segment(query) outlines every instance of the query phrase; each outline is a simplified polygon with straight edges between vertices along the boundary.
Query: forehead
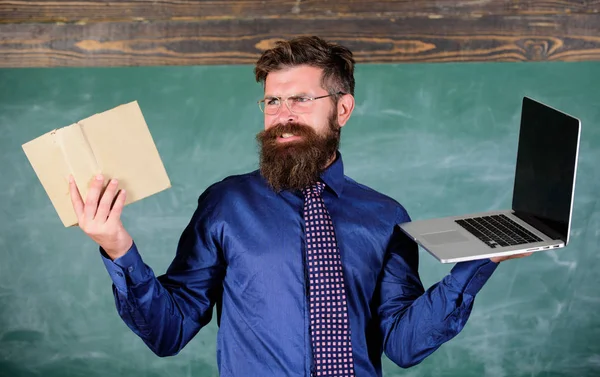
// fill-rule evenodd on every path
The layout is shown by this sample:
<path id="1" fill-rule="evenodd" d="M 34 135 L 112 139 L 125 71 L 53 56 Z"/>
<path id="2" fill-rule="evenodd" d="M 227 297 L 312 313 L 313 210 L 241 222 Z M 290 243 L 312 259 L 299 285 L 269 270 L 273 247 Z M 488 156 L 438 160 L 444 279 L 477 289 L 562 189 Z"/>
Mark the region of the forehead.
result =
<path id="1" fill-rule="evenodd" d="M 289 67 L 268 74 L 265 83 L 265 93 L 274 95 L 287 94 L 308 93 L 312 93 L 321 88 L 321 79 L 323 70 L 320 68 L 302 65 L 302 66 Z"/>

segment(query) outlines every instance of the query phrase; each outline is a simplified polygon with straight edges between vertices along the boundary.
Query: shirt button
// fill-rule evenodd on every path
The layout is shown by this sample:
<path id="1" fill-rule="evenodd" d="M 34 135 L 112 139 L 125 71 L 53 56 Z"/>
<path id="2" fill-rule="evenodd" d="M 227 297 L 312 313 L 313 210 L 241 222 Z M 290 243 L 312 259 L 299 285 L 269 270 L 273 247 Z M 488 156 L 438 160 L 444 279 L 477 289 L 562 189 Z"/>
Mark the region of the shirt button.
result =
<path id="1" fill-rule="evenodd" d="M 134 267 L 133 266 L 129 266 L 131 267 L 128 267 L 128 272 L 130 272 L 130 273 L 134 271 Z"/>

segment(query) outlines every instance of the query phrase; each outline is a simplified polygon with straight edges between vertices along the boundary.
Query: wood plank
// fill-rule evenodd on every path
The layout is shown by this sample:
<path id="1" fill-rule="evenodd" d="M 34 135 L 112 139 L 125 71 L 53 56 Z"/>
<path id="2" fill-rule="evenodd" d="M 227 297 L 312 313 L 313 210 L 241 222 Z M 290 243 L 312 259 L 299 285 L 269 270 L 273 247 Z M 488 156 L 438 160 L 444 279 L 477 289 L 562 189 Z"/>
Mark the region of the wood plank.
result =
<path id="1" fill-rule="evenodd" d="M 283 19 L 178 21 L 128 22 L 113 22 L 82 24 L 0 24 L 0 67 L 70 66 L 194 65 L 199 64 L 253 64 L 263 50 L 272 46 L 276 40 L 303 34 L 312 34 L 345 44 L 353 50 L 358 62 L 438 62 L 461 61 L 530 61 L 561 60 L 565 61 L 600 60 L 600 14 L 547 15 L 515 16 L 446 17 L 439 19 L 428 17 L 412 17 L 400 19 L 362 19 L 314 20 L 298 19 L 293 22 Z"/>
<path id="2" fill-rule="evenodd" d="M 179 20 L 195 21 L 206 20 L 241 20 L 282 18 L 303 19 L 334 19 L 424 17 L 441 18 L 450 16 L 475 17 L 490 15 L 554 15 L 577 14 L 596 14 L 600 12 L 600 0 L 495 0 L 491 1 L 475 0 L 460 0 L 456 1 L 444 0 L 376 0 L 372 1 L 272 0 L 265 1 L 247 0 L 194 1 L 188 0 L 148 0 L 126 1 L 102 0 L 50 1 L 1 0 L 0 5 L 0 23 L 16 23 L 27 22 L 42 23 L 49 22 L 82 23 L 105 21 L 134 21 Z"/>

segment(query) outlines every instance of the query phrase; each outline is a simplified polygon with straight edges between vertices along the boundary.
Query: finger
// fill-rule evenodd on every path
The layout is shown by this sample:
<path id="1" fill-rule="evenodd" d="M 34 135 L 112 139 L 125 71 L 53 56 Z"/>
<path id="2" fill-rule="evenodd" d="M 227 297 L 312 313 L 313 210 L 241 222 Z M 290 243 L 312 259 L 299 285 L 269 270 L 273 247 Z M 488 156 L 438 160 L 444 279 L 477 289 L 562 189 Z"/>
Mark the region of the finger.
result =
<path id="1" fill-rule="evenodd" d="M 529 253 L 523 253 L 514 255 L 509 258 L 511 259 L 516 259 L 525 257 L 530 256 L 534 253 L 531 252 Z"/>
<path id="2" fill-rule="evenodd" d="M 69 175 L 69 188 L 72 204 L 78 220 L 82 217 L 84 210 L 84 204 L 79 191 L 72 175 Z"/>
<path id="3" fill-rule="evenodd" d="M 118 180 L 114 179 L 110 181 L 110 182 L 100 200 L 97 211 L 95 215 L 95 219 L 101 220 L 102 222 L 106 221 L 109 215 L 110 210 L 116 194 L 118 185 Z"/>
<path id="4" fill-rule="evenodd" d="M 499 260 L 500 261 L 505 261 L 513 259 L 518 259 L 530 256 L 534 253 L 533 252 L 529 252 L 529 253 L 516 254 L 504 257 L 500 257 Z"/>
<path id="5" fill-rule="evenodd" d="M 495 263 L 500 263 L 508 260 L 520 258 L 530 255 L 532 254 L 530 253 L 526 253 L 528 254 L 515 254 L 507 256 L 497 257 L 493 257 L 489 259 Z"/>
<path id="6" fill-rule="evenodd" d="M 104 180 L 102 175 L 97 175 L 91 184 L 87 194 L 84 210 L 84 214 L 86 222 L 91 222 L 94 218 L 97 210 L 98 204 L 98 200 L 100 196 L 103 186 L 103 182 Z"/>
<path id="7" fill-rule="evenodd" d="M 107 222 L 116 222 L 120 221 L 120 217 L 122 213 L 125 204 L 126 198 L 126 192 L 123 188 L 119 193 L 111 210 L 109 216 L 107 220 Z"/>

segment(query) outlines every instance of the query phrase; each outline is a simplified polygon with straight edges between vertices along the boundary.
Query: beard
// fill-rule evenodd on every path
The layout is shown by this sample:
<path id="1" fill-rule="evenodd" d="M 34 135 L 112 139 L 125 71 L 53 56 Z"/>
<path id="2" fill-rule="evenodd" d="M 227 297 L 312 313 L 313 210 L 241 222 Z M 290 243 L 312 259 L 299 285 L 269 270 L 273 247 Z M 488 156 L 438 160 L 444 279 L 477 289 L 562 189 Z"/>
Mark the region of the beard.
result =
<path id="1" fill-rule="evenodd" d="M 337 114 L 333 111 L 328 120 L 328 126 L 324 134 L 319 134 L 311 127 L 298 123 L 281 123 L 274 126 L 257 134 L 256 138 L 260 146 L 260 172 L 270 186 L 277 192 L 284 190 L 301 190 L 318 181 L 320 176 L 339 148 L 340 134 L 340 129 L 337 119 Z M 287 132 L 302 139 L 286 142 L 278 142 L 279 137 Z"/>

